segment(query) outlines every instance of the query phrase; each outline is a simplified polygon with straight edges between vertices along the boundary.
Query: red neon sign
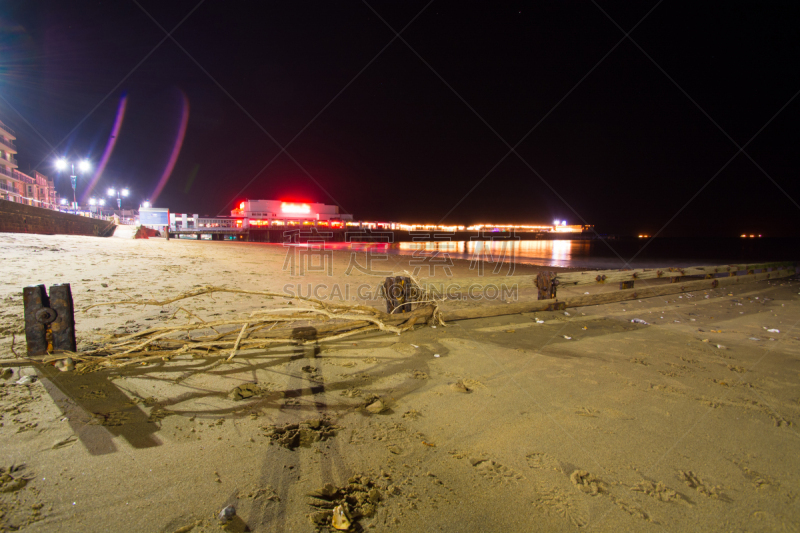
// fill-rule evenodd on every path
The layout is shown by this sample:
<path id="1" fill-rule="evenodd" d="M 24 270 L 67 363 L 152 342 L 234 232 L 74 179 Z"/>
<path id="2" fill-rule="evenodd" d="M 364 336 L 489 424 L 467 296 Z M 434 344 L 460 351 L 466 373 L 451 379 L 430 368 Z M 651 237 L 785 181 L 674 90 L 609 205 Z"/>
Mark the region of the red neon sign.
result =
<path id="1" fill-rule="evenodd" d="M 300 214 L 309 214 L 311 211 L 310 205 L 305 203 L 301 204 L 293 203 L 282 202 L 281 206 L 281 210 L 283 213 Z"/>

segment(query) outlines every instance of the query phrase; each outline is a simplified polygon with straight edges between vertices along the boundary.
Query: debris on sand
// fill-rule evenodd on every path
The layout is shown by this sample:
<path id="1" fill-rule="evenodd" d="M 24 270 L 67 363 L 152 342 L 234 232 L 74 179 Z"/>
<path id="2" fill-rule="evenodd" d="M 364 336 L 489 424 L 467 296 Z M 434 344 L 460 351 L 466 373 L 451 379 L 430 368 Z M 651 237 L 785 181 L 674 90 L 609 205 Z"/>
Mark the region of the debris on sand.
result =
<path id="1" fill-rule="evenodd" d="M 293 450 L 299 446 L 309 447 L 312 443 L 325 440 L 336 435 L 336 430 L 341 428 L 336 426 L 329 420 L 325 418 L 307 420 L 298 424 L 275 425 L 262 427 L 265 431 L 265 435 L 270 438 L 271 442 L 278 444 L 288 449 Z"/>
<path id="2" fill-rule="evenodd" d="M 57 361 L 54 365 L 57 369 L 63 372 L 73 371 L 75 368 L 75 364 L 73 359 L 68 357 L 68 358 L 61 360 Z"/>
<path id="3" fill-rule="evenodd" d="M 385 405 L 381 399 L 377 399 L 365 407 L 367 411 L 373 414 L 379 414 L 387 409 Z"/>
<path id="4" fill-rule="evenodd" d="M 339 505 L 333 509 L 332 522 L 332 526 L 337 530 L 347 530 L 351 527 L 351 522 L 346 515 L 343 505 Z"/>
<path id="5" fill-rule="evenodd" d="M 260 394 L 265 391 L 255 383 L 246 383 L 232 389 L 228 395 L 229 398 L 236 401 L 249 398 Z"/>
<path id="6" fill-rule="evenodd" d="M 370 394 L 365 397 L 363 404 L 364 409 L 368 412 L 372 414 L 379 414 L 389 409 L 385 401 L 382 400 L 378 395 L 374 394 Z"/>
<path id="7" fill-rule="evenodd" d="M 218 516 L 218 520 L 223 521 L 230 521 L 236 514 L 236 508 L 232 505 L 228 505 L 220 511 Z"/>
<path id="8" fill-rule="evenodd" d="M 309 515 L 309 519 L 317 528 L 318 532 L 332 527 L 336 530 L 347 530 L 356 525 L 357 520 L 363 517 L 370 517 L 374 515 L 377 507 L 383 496 L 372 480 L 366 476 L 357 475 L 350 478 L 348 484 L 343 487 L 337 487 L 330 483 L 325 484 L 322 488 L 308 493 L 309 498 L 308 505 L 317 510 Z"/>

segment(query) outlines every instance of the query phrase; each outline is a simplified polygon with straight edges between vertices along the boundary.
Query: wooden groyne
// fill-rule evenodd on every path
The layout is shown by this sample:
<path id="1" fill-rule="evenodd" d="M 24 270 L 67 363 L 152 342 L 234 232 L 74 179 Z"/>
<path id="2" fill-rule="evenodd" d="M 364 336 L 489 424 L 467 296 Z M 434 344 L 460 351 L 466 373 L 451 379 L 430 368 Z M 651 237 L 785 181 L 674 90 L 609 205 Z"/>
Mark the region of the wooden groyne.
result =
<path id="1" fill-rule="evenodd" d="M 246 316 L 224 317 L 213 322 L 197 321 L 149 328 L 132 334 L 110 336 L 106 342 L 92 349 L 76 353 L 74 348 L 61 348 L 47 341 L 46 329 L 55 319 L 71 316 L 71 300 L 68 314 L 45 302 L 43 286 L 25 288 L 26 336 L 29 356 L 46 355 L 44 362 L 73 358 L 85 364 L 100 367 L 124 366 L 151 361 L 168 361 L 175 356 L 221 356 L 219 363 L 233 359 L 240 350 L 266 349 L 276 344 L 305 345 L 334 340 L 372 331 L 380 331 L 399 334 L 421 324 L 439 325 L 452 321 L 590 306 L 734 286 L 758 281 L 783 279 L 796 274 L 798 270 L 795 262 L 782 262 L 657 270 L 601 271 L 570 273 L 540 272 L 536 277 L 528 276 L 498 278 L 509 283 L 532 283 L 538 290 L 539 299 L 514 301 L 473 298 L 441 299 L 430 289 L 435 282 L 419 282 L 409 275 L 387 277 L 383 285 L 388 312 L 361 305 L 343 304 L 296 296 L 289 298 L 301 303 L 274 309 L 260 308 Z M 87 307 L 83 312 L 98 306 L 141 305 L 164 306 L 186 299 L 225 293 L 270 298 L 287 298 L 286 294 L 206 286 L 163 300 L 131 300 L 108 302 Z M 557 298 L 557 289 L 560 285 L 603 284 L 611 281 L 620 283 L 621 289 Z M 471 278 L 437 283 L 470 287 L 478 283 Z M 499 279 L 478 278 L 486 290 Z M 639 280 L 642 286 L 629 287 Z"/>
<path id="2" fill-rule="evenodd" d="M 737 285 L 757 281 L 785 278 L 797 273 L 797 262 L 772 262 L 767 263 L 739 264 L 683 268 L 610 270 L 561 273 L 544 272 L 534 276 L 520 276 L 496 278 L 456 278 L 445 280 L 424 280 L 420 282 L 420 289 L 427 299 L 441 300 L 439 310 L 444 321 L 497 316 L 540 311 L 549 311 L 627 301 Z M 538 288 L 539 299 L 533 300 L 488 302 L 484 297 L 475 299 L 468 297 L 490 288 L 501 294 L 503 285 L 508 292 L 519 294 L 517 289 Z M 556 297 L 558 288 L 585 285 L 611 285 L 619 282 L 619 290 L 606 290 L 593 294 L 574 295 L 561 298 Z M 433 312 L 429 305 L 419 305 L 417 309 L 404 313 L 395 312 L 388 316 L 389 323 L 397 323 L 397 316 L 417 317 L 415 321 L 420 322 L 427 320 Z M 400 297 L 406 307 L 415 298 L 413 291 Z M 448 302 L 447 298 L 453 294 L 459 295 L 458 302 Z"/>

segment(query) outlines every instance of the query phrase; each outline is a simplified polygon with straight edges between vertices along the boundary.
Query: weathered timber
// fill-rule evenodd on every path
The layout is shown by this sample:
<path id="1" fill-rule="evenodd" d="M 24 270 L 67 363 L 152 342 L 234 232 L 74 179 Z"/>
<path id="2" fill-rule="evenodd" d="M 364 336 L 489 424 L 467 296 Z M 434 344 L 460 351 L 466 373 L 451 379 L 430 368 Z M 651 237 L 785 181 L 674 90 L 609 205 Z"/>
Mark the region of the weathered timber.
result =
<path id="1" fill-rule="evenodd" d="M 584 285 L 594 285 L 608 283 L 620 283 L 633 280 L 681 278 L 687 276 L 706 276 L 724 275 L 735 276 L 737 272 L 747 272 L 793 266 L 794 262 L 773 262 L 771 263 L 745 264 L 736 264 L 712 266 L 700 266 L 681 268 L 619 270 L 598 270 L 558 273 L 556 278 L 560 287 Z M 537 275 L 521 276 L 452 278 L 442 280 L 430 279 L 421 280 L 422 288 L 438 296 L 445 296 L 449 294 L 463 294 L 471 291 L 480 292 L 487 287 L 515 287 L 519 288 L 536 287 Z"/>
<path id="2" fill-rule="evenodd" d="M 421 288 L 437 298 L 455 294 L 468 294 L 474 291 L 479 292 L 483 292 L 488 286 L 503 293 L 503 288 L 518 287 L 516 288 L 531 287 L 536 288 L 536 276 L 531 275 L 529 276 L 513 276 L 481 277 L 437 279 L 424 279 L 420 281 Z"/>
<path id="3" fill-rule="evenodd" d="M 774 262 L 772 263 L 744 264 L 736 264 L 713 266 L 699 266 L 683 268 L 618 270 L 571 272 L 559 274 L 558 278 L 561 285 L 584 285 L 608 282 L 621 282 L 631 280 L 678 278 L 689 276 L 713 276 L 717 274 L 725 274 L 734 275 L 742 270 L 752 274 L 756 270 L 766 271 L 767 269 L 793 266 L 794 262 Z"/>
<path id="4" fill-rule="evenodd" d="M 706 279 L 686 282 L 678 284 L 666 284 L 652 287 L 629 289 L 590 295 L 584 295 L 567 298 L 560 302 L 556 300 L 534 300 L 495 305 L 482 305 L 478 304 L 453 308 L 442 307 L 442 318 L 446 321 L 450 321 L 516 314 L 528 312 L 545 311 L 559 303 L 563 303 L 566 308 L 596 305 L 661 296 L 734 285 L 763 280 L 784 278 L 795 274 L 796 270 L 786 268 L 781 270 L 731 277 L 724 277 L 711 280 Z"/>

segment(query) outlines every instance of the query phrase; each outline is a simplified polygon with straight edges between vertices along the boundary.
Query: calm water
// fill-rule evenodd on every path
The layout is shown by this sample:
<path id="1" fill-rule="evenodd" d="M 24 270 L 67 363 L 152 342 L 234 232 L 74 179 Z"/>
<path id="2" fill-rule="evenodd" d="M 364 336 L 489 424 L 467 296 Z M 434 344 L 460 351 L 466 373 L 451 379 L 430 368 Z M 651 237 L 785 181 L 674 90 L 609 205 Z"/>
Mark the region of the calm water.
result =
<path id="1" fill-rule="evenodd" d="M 749 239 L 733 238 L 711 239 L 683 239 L 663 238 L 649 242 L 645 239 L 627 239 L 603 241 L 569 240 L 503 241 L 468 241 L 401 243 L 390 244 L 372 243 L 327 243 L 325 248 L 364 251 L 403 255 L 430 255 L 447 253 L 453 259 L 506 261 L 549 266 L 608 269 L 623 268 L 628 260 L 630 267 L 644 268 L 655 267 L 680 267 L 760 261 L 789 261 L 798 259 L 800 248 L 800 239 Z"/>

